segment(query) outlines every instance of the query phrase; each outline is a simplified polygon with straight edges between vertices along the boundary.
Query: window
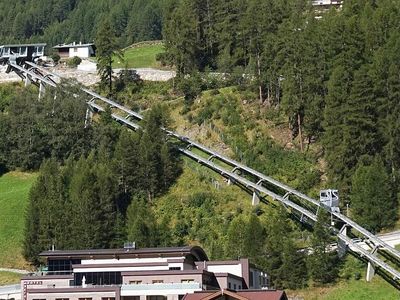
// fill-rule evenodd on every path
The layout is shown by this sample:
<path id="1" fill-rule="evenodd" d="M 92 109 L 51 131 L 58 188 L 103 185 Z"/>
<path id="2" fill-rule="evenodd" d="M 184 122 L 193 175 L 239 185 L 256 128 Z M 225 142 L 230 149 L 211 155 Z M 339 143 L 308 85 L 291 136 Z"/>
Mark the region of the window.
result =
<path id="1" fill-rule="evenodd" d="M 194 279 L 183 279 L 182 278 L 181 283 L 194 283 Z"/>
<path id="2" fill-rule="evenodd" d="M 241 285 L 239 285 L 238 288 L 240 291 L 242 289 Z"/>
<path id="3" fill-rule="evenodd" d="M 142 281 L 140 280 L 132 280 L 134 281 L 129 281 L 129 284 L 137 284 L 135 285 L 139 284 L 142 284 Z"/>
<path id="4" fill-rule="evenodd" d="M 65 260 L 61 259 L 57 259 L 55 260 L 49 260 L 48 263 L 48 275 L 62 275 L 71 274 L 72 272 L 72 265 L 81 263 L 81 259 L 73 259 Z"/>
<path id="5" fill-rule="evenodd" d="M 92 298 L 79 298 L 79 300 L 92 300 Z"/>
<path id="6" fill-rule="evenodd" d="M 54 300 L 69 300 L 69 298 L 57 298 Z"/>
<path id="7" fill-rule="evenodd" d="M 234 290 L 236 290 L 236 284 L 234 284 Z"/>
<path id="8" fill-rule="evenodd" d="M 152 283 L 155 284 L 160 284 L 164 282 L 163 280 L 153 280 Z"/>
<path id="9" fill-rule="evenodd" d="M 148 296 L 147 295 L 146 300 L 167 300 L 167 297 L 165 296 L 161 296 L 162 295 L 158 296 Z"/>
<path id="10" fill-rule="evenodd" d="M 75 273 L 74 276 L 74 286 L 78 286 L 82 285 L 82 281 L 84 275 L 85 276 L 86 282 L 86 284 L 98 285 L 118 285 L 122 284 L 122 279 L 121 272 L 89 272 L 85 273 Z"/>
<path id="11" fill-rule="evenodd" d="M 169 270 L 181 270 L 181 267 L 169 267 Z"/>
<path id="12" fill-rule="evenodd" d="M 101 300 L 115 300 L 115 297 L 102 297 Z"/>
<path id="13" fill-rule="evenodd" d="M 73 48 L 73 52 L 76 52 L 74 53 L 78 52 L 78 48 Z"/>
<path id="14" fill-rule="evenodd" d="M 122 299 L 123 300 L 140 300 L 140 296 L 125 296 L 121 297 Z"/>
<path id="15" fill-rule="evenodd" d="M 228 285 L 228 288 L 231 289 L 231 283 L 229 281 Z"/>
<path id="16" fill-rule="evenodd" d="M 20 47 L 19 50 L 19 55 L 24 56 L 28 55 L 27 54 L 27 47 Z"/>
<path id="17" fill-rule="evenodd" d="M 250 272 L 249 281 L 250 281 L 249 285 L 250 283 L 250 287 L 254 287 L 254 283 L 253 272 Z"/>
<path id="18" fill-rule="evenodd" d="M 32 299 L 35 300 L 47 300 L 45 299 Z"/>

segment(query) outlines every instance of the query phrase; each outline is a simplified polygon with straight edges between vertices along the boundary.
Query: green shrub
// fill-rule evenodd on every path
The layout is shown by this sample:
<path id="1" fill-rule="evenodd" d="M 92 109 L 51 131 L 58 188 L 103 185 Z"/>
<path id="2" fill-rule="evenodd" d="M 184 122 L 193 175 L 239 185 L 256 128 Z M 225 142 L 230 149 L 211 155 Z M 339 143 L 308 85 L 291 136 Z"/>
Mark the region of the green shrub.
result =
<path id="1" fill-rule="evenodd" d="M 71 68 L 76 68 L 82 61 L 82 59 L 76 56 L 67 60 L 67 66 Z"/>
<path id="2" fill-rule="evenodd" d="M 55 64 L 59 64 L 57 63 L 59 62 L 61 58 L 59 54 L 55 53 L 51 55 L 51 58 Z"/>

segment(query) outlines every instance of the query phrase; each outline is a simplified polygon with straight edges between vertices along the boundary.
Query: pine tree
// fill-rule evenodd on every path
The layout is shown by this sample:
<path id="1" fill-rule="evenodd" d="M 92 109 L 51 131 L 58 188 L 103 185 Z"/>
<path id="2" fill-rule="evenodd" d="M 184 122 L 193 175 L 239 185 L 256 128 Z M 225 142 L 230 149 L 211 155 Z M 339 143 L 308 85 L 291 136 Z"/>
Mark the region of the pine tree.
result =
<path id="1" fill-rule="evenodd" d="M 383 228 L 393 225 L 397 217 L 397 201 L 396 197 L 392 192 L 390 186 L 390 181 L 382 161 L 379 157 L 377 157 L 368 165 L 368 161 L 360 163 L 355 172 L 352 178 L 351 203 L 351 210 L 354 220 L 372 232 L 377 232 Z"/>
<path id="2" fill-rule="evenodd" d="M 118 59 L 123 60 L 121 53 L 118 49 L 118 45 L 116 40 L 116 36 L 113 28 L 109 19 L 105 19 L 99 28 L 96 36 L 97 58 L 97 66 L 99 75 L 101 80 L 101 84 L 104 89 L 108 86 L 108 95 L 110 96 L 112 93 L 112 76 L 113 72 L 112 65 L 115 55 Z"/>
<path id="3" fill-rule="evenodd" d="M 128 241 L 129 240 L 136 243 L 139 247 L 152 247 L 157 245 L 158 241 L 157 230 L 156 223 L 148 204 L 144 197 L 134 196 L 128 208 L 126 217 L 127 219 L 126 224 Z"/>
<path id="4" fill-rule="evenodd" d="M 324 284 L 332 282 L 338 277 L 338 257 L 336 252 L 332 252 L 328 249 L 332 241 L 332 238 L 330 234 L 330 230 L 328 226 L 330 221 L 328 213 L 323 210 L 319 210 L 318 219 L 314 226 L 314 230 L 311 239 L 311 253 L 308 258 L 308 268 L 311 279 L 317 284 Z"/>

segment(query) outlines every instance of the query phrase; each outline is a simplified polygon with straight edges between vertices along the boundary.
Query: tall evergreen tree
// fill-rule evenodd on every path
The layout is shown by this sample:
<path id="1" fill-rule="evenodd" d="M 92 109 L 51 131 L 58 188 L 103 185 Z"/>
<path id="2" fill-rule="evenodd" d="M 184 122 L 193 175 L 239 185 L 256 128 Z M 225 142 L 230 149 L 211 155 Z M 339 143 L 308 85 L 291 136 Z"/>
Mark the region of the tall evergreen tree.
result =
<path id="1" fill-rule="evenodd" d="M 113 28 L 109 19 L 105 19 L 99 28 L 96 36 L 97 60 L 97 66 L 99 75 L 101 80 L 101 84 L 104 89 L 107 87 L 109 97 L 112 93 L 112 73 L 113 75 L 112 64 L 116 56 L 121 60 L 123 59 L 121 53 L 118 49 L 118 46 L 115 33 Z"/>
<path id="2" fill-rule="evenodd" d="M 361 162 L 355 172 L 352 178 L 351 202 L 352 212 L 352 216 L 355 220 L 366 228 L 373 232 L 377 232 L 383 228 L 393 225 L 397 217 L 397 200 L 390 188 L 390 181 L 382 161 L 378 156 L 369 165 L 368 162 Z"/>
<path id="3" fill-rule="evenodd" d="M 332 238 L 330 234 L 329 224 L 330 222 L 328 213 L 323 210 L 319 210 L 318 219 L 315 225 L 311 240 L 311 246 L 312 252 L 308 258 L 308 268 L 311 279 L 317 284 L 324 284 L 332 282 L 338 277 L 338 257 L 336 252 L 331 252 L 328 248 L 332 241 Z"/>

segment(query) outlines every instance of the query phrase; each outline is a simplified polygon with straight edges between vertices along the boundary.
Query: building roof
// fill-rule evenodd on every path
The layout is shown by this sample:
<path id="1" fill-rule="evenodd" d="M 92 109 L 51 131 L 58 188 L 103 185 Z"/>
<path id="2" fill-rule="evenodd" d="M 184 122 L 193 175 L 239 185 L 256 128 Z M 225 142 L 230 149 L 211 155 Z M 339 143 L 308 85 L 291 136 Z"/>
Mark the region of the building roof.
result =
<path id="1" fill-rule="evenodd" d="M 196 292 L 192 294 L 186 294 L 183 300 L 213 300 L 221 297 L 222 296 L 228 296 L 227 298 L 231 299 L 242 300 L 287 300 L 286 292 L 278 290 L 242 290 L 238 291 L 226 290 L 220 290 L 218 291 L 204 291 Z"/>
<path id="2" fill-rule="evenodd" d="M 43 47 L 47 45 L 46 43 L 38 43 L 34 44 L 10 44 L 0 45 L 0 47 L 24 47 L 35 46 L 39 46 L 37 47 L 43 46 Z"/>
<path id="3" fill-rule="evenodd" d="M 73 48 L 84 48 L 92 46 L 94 46 L 94 43 L 84 43 L 86 44 L 78 43 L 71 43 L 69 44 L 60 44 L 53 47 L 54 49 L 58 49 Z"/>
<path id="4" fill-rule="evenodd" d="M 44 251 L 38 255 L 49 259 L 53 258 L 75 258 L 79 259 L 92 258 L 132 258 L 157 257 L 192 256 L 194 261 L 208 261 L 208 258 L 204 250 L 198 246 L 187 246 L 183 247 L 150 248 L 133 248 L 111 249 L 100 249 L 78 250 L 64 250 Z"/>

